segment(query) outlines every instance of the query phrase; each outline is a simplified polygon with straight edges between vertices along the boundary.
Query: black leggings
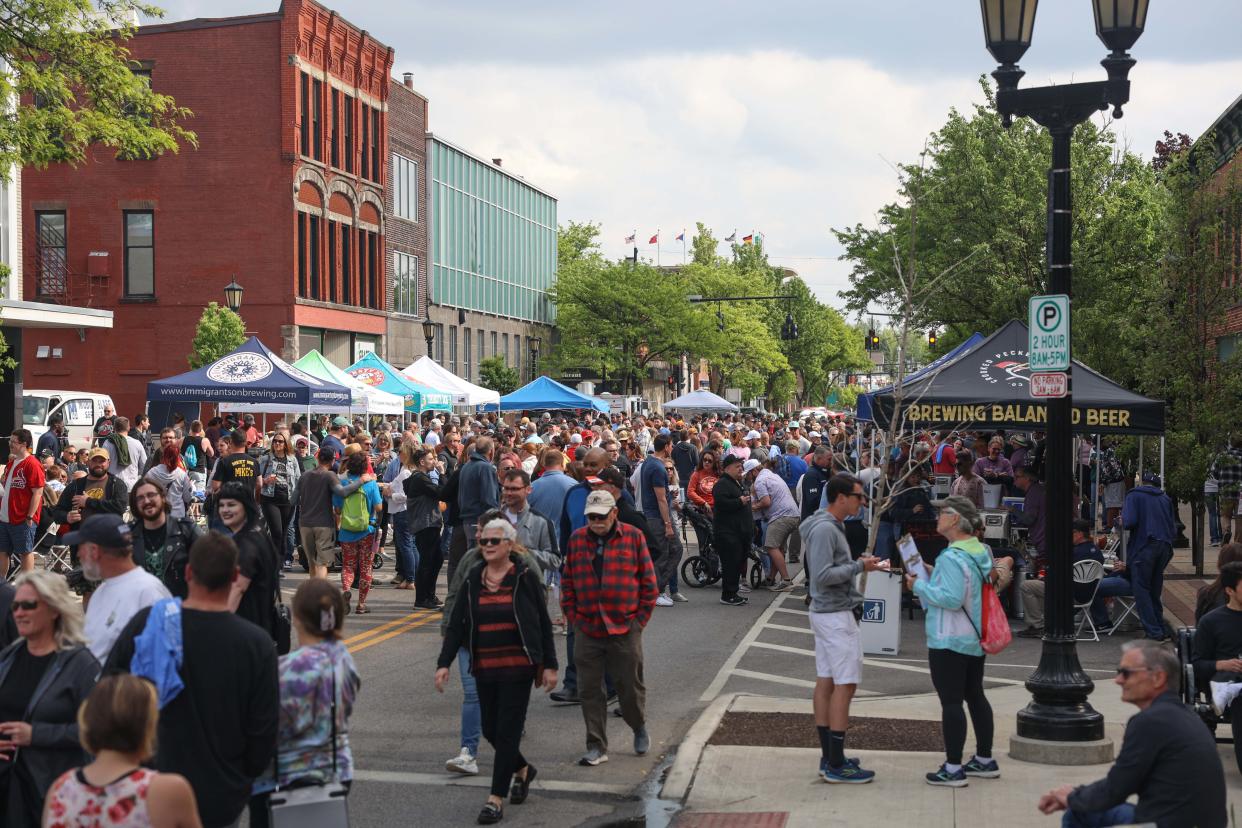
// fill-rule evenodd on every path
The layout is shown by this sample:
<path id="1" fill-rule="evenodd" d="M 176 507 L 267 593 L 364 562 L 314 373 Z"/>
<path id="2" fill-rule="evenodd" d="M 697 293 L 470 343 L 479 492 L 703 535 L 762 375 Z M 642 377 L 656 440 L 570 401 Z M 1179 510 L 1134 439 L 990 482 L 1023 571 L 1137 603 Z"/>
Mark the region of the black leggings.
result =
<path id="1" fill-rule="evenodd" d="M 440 550 L 440 541 L 441 527 L 432 526 L 415 533 L 415 542 L 419 556 L 418 564 L 415 576 L 415 602 L 424 602 L 435 598 L 436 583 L 443 561 L 443 557 Z"/>
<path id="2" fill-rule="evenodd" d="M 970 656 L 946 649 L 929 649 L 929 664 L 932 682 L 941 702 L 943 730 L 947 763 L 960 766 L 967 732 L 966 715 L 962 707 L 964 701 L 969 709 L 971 722 L 974 726 L 977 742 L 976 755 L 991 757 L 994 728 L 992 710 L 984 694 L 983 683 L 985 656 Z"/>
<path id="3" fill-rule="evenodd" d="M 286 560 L 287 552 L 287 534 L 294 508 L 291 503 L 277 504 L 265 500 L 262 505 L 263 513 L 279 559 L 282 563 Z"/>
<path id="4" fill-rule="evenodd" d="M 715 539 L 715 550 L 720 559 L 722 578 L 722 597 L 734 597 L 738 592 L 739 583 L 746 558 L 746 552 L 745 541 L 717 533 Z"/>
<path id="5" fill-rule="evenodd" d="M 515 681 L 489 681 L 480 679 L 476 681 L 481 717 L 482 734 L 495 750 L 492 777 L 491 793 L 503 799 L 508 796 L 513 775 L 528 764 L 520 750 L 520 746 L 533 680 L 529 678 Z"/>

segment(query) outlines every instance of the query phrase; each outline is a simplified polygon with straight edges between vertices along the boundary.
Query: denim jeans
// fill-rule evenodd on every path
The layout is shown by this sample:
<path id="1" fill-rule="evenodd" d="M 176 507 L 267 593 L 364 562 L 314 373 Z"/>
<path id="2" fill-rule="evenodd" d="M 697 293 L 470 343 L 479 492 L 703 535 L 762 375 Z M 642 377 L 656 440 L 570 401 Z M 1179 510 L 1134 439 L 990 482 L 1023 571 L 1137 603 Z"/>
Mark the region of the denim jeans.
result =
<path id="1" fill-rule="evenodd" d="M 1219 544 L 1222 538 L 1222 529 L 1220 521 L 1219 507 L 1216 495 L 1205 495 L 1210 543 L 1214 545 Z"/>
<path id="2" fill-rule="evenodd" d="M 394 545 L 396 550 L 396 566 L 397 574 L 406 581 L 414 581 L 417 570 L 419 556 L 414 537 L 409 528 L 405 511 L 392 514 L 392 524 Z"/>
<path id="3" fill-rule="evenodd" d="M 886 521 L 880 521 L 878 525 L 876 542 L 873 554 L 878 558 L 884 560 L 891 560 L 896 553 L 896 547 L 898 524 Z"/>
<path id="4" fill-rule="evenodd" d="M 1130 825 L 1134 823 L 1135 817 L 1135 806 L 1129 803 L 1124 803 L 1104 811 L 1082 814 L 1078 814 L 1070 810 L 1065 811 L 1062 821 L 1062 828 L 1105 828 L 1109 826 Z"/>
<path id="5" fill-rule="evenodd" d="M 1171 544 L 1158 541 L 1152 541 L 1132 555 L 1127 562 L 1136 608 L 1148 637 L 1164 637 L 1164 626 L 1162 595 L 1164 570 L 1172 556 Z"/>
<path id="6" fill-rule="evenodd" d="M 1096 594 L 1090 610 L 1093 622 L 1097 627 L 1106 626 L 1111 622 L 1105 603 L 1105 599 L 1120 596 L 1133 596 L 1133 588 L 1129 579 L 1119 576 L 1110 576 L 1102 579 Z"/>
<path id="7" fill-rule="evenodd" d="M 468 748 L 472 756 L 477 757 L 482 731 L 482 721 L 476 682 L 470 671 L 471 657 L 468 648 L 460 647 L 458 654 L 458 663 L 464 694 L 461 712 L 461 747 Z"/>

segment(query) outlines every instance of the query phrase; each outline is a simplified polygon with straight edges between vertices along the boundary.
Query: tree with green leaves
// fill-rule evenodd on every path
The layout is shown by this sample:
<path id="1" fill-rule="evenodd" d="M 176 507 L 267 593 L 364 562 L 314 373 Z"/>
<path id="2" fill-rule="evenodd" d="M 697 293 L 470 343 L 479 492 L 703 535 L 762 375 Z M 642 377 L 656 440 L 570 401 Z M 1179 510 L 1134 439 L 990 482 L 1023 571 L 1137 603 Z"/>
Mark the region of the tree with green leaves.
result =
<path id="1" fill-rule="evenodd" d="M 479 364 L 480 380 L 483 387 L 493 390 L 503 396 L 511 393 L 519 387 L 520 378 L 517 370 L 508 366 L 503 356 L 496 355 L 481 360 Z"/>
<path id="2" fill-rule="evenodd" d="M 1192 503 L 1192 550 L 1197 572 L 1203 572 L 1203 484 L 1216 454 L 1224 447 L 1231 433 L 1236 434 L 1238 400 L 1242 398 L 1242 356 L 1220 348 L 1228 311 L 1242 302 L 1242 278 L 1235 252 L 1242 229 L 1242 170 L 1217 169 L 1215 136 L 1207 134 L 1192 145 L 1180 141 L 1169 153 L 1157 156 L 1158 173 L 1166 194 L 1164 226 L 1159 236 L 1163 250 L 1159 279 L 1143 298 L 1142 306 L 1149 323 L 1144 337 L 1149 343 L 1149 354 L 1139 367 L 1146 392 L 1166 401 L 1166 488 L 1174 497 Z"/>
<path id="3" fill-rule="evenodd" d="M 949 273 L 935 287 L 919 316 L 911 321 L 913 330 L 942 327 L 941 345 L 948 349 L 977 330 L 988 334 L 1012 318 L 1026 319 L 1028 297 L 1044 292 L 1048 161 L 1051 149 L 1047 131 L 1025 118 L 1005 129 L 994 109 L 993 89 L 981 80 L 985 100 L 967 113 L 951 110 L 947 122 L 929 138 L 920 159 L 899 166 L 898 200 L 880 209 L 877 223 L 834 230 L 852 267 L 850 289 L 844 293 L 849 310 L 898 310 L 901 287 L 894 263 L 894 245 L 915 255 L 908 257 L 928 273 Z M 1139 361 L 1131 349 L 1116 348 L 1118 340 L 1137 345 L 1143 338 L 1142 298 L 1155 279 L 1160 254 L 1161 200 L 1155 171 L 1141 157 L 1118 146 L 1115 133 L 1090 121 L 1076 129 L 1072 149 L 1074 298 L 1073 331 L 1076 356 L 1124 385 L 1135 385 Z"/>
<path id="4" fill-rule="evenodd" d="M 237 313 L 212 301 L 205 307 L 197 324 L 192 344 L 192 350 L 187 359 L 191 368 L 195 369 L 211 363 L 232 352 L 246 341 L 244 323 Z"/>

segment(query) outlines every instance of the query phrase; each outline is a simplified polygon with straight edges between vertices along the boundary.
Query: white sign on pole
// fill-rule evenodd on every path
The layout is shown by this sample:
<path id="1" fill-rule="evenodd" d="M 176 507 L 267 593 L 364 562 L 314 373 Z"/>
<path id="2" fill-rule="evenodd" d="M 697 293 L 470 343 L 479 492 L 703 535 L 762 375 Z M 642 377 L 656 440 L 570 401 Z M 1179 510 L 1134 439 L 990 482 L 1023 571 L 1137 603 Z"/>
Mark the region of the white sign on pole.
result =
<path id="1" fill-rule="evenodd" d="M 1031 372 L 1047 372 L 1068 371 L 1070 367 L 1070 299 L 1065 295 L 1032 296 L 1029 302 L 1029 367 Z"/>
<path id="2" fill-rule="evenodd" d="M 1067 374 L 1060 372 L 1047 372 L 1043 373 L 1032 373 L 1029 378 L 1030 395 L 1034 398 L 1062 398 L 1067 396 L 1068 390 Z"/>

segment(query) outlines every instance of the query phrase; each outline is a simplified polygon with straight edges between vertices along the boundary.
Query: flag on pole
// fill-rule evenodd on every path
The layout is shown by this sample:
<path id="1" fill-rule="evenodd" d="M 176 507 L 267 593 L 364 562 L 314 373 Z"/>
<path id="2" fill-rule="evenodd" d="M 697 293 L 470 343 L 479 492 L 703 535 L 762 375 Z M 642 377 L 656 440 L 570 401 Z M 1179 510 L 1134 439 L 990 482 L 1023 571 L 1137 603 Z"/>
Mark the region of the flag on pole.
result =
<path id="1" fill-rule="evenodd" d="M 636 233 L 633 233 L 625 237 L 624 244 L 631 244 L 635 243 Z"/>
<path id="2" fill-rule="evenodd" d="M 683 230 L 680 234 L 675 237 L 675 241 L 685 242 L 685 231 Z"/>
<path id="3" fill-rule="evenodd" d="M 658 244 L 659 238 L 659 230 L 657 233 L 650 238 L 648 244 Z"/>
<path id="4" fill-rule="evenodd" d="M 736 238 L 736 229 L 732 234 L 724 239 L 724 241 L 729 242 L 735 242 Z"/>
<path id="5" fill-rule="evenodd" d="M 753 244 L 754 239 L 754 235 L 752 233 L 751 235 L 747 235 L 742 238 L 742 245 L 749 245 Z"/>

